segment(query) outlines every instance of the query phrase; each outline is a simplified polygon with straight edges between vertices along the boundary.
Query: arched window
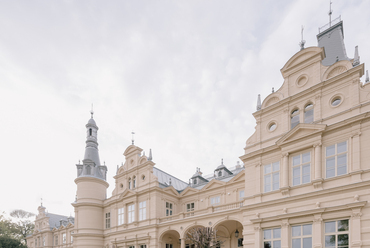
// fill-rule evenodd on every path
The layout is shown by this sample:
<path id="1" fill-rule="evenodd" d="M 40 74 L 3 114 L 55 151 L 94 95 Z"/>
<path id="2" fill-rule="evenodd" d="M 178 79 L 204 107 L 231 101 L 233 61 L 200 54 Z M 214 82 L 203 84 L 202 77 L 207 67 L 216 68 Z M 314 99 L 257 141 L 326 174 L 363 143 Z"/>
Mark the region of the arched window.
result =
<path id="1" fill-rule="evenodd" d="M 133 180 L 133 188 L 137 187 L 136 186 L 136 177 L 134 175 Z"/>
<path id="2" fill-rule="evenodd" d="M 299 109 L 296 109 L 292 111 L 291 114 L 291 128 L 292 130 L 295 126 L 299 124 Z"/>
<path id="3" fill-rule="evenodd" d="M 91 174 L 91 168 L 88 164 L 86 167 L 86 174 L 89 175 Z"/>
<path id="4" fill-rule="evenodd" d="M 314 119 L 313 117 L 314 113 L 314 107 L 312 103 L 310 103 L 306 105 L 304 111 L 304 123 L 312 123 Z"/>
<path id="5" fill-rule="evenodd" d="M 92 129 L 90 127 L 89 131 L 89 135 L 92 136 Z"/>
<path id="6" fill-rule="evenodd" d="M 131 178 L 129 178 L 128 183 L 128 188 L 131 189 Z"/>

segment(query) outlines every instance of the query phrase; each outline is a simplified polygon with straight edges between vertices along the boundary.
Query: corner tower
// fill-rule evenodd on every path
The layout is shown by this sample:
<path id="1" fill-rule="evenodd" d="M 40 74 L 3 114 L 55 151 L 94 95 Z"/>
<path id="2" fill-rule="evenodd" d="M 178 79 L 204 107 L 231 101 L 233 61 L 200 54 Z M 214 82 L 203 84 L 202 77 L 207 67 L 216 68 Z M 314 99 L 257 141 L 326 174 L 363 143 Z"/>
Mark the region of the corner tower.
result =
<path id="1" fill-rule="evenodd" d="M 93 118 L 93 112 L 91 112 L 91 117 L 86 126 L 86 132 L 87 134 L 85 152 L 84 158 L 81 164 L 77 164 L 77 177 L 75 180 L 77 187 L 76 200 L 73 204 L 75 211 L 75 245 L 82 248 L 93 247 L 102 247 L 104 244 L 103 236 L 104 226 L 104 211 L 103 204 L 106 197 L 106 191 L 109 185 L 106 181 L 107 166 L 100 164 L 98 148 L 97 135 L 98 128 L 94 119 Z"/>

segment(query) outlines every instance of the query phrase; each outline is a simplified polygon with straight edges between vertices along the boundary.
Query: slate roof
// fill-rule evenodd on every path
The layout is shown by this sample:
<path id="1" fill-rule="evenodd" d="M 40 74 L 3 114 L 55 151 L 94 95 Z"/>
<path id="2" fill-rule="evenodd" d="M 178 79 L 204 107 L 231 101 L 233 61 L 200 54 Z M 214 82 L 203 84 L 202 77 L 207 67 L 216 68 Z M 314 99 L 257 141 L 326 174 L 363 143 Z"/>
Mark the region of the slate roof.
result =
<path id="1" fill-rule="evenodd" d="M 181 191 L 185 189 L 188 185 L 189 184 L 185 182 L 163 171 L 155 167 L 153 167 L 153 174 L 158 178 L 159 186 L 162 188 L 169 187 L 170 185 L 170 178 L 171 180 L 171 184 L 177 191 Z"/>
<path id="2" fill-rule="evenodd" d="M 67 226 L 69 222 L 70 223 L 74 224 L 74 217 L 70 217 L 62 215 L 55 214 L 49 213 L 48 214 L 47 212 L 46 217 L 49 217 L 49 224 L 51 231 L 54 227 L 59 228 L 61 225 L 61 219 L 62 221 L 62 225 L 65 226 Z"/>

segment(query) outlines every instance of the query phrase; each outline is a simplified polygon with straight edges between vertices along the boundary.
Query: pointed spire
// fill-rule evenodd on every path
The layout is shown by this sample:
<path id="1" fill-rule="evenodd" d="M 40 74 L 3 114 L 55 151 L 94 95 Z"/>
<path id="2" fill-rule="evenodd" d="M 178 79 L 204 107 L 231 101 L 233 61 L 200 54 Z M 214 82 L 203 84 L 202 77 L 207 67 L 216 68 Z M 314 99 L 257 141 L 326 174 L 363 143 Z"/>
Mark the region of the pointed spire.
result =
<path id="1" fill-rule="evenodd" d="M 93 119 L 93 115 L 94 113 L 93 109 L 93 105 L 92 103 L 91 108 L 90 115 L 91 113 L 91 119 Z"/>
<path id="2" fill-rule="evenodd" d="M 354 67 L 360 64 L 360 57 L 358 51 L 358 46 L 356 46 L 355 49 L 354 59 L 353 63 L 353 67 Z"/>
<path id="3" fill-rule="evenodd" d="M 304 27 L 302 24 L 301 31 L 301 40 L 299 44 L 300 48 L 300 50 L 303 50 L 304 48 L 304 46 L 306 42 L 303 38 L 303 33 Z"/>
<path id="4" fill-rule="evenodd" d="M 333 12 L 331 8 L 332 3 L 331 0 L 330 1 L 330 8 L 328 13 L 329 17 L 329 25 L 331 28 L 331 16 Z"/>
<path id="5" fill-rule="evenodd" d="M 258 94 L 257 105 L 256 110 L 257 108 L 257 111 L 261 110 L 262 105 L 261 104 L 261 99 L 260 94 Z"/>
<path id="6" fill-rule="evenodd" d="M 365 83 L 369 83 L 370 81 L 369 77 L 369 73 L 367 69 L 366 71 L 366 74 Z"/>
<path id="7" fill-rule="evenodd" d="M 274 87 L 272 87 L 272 93 L 274 93 Z"/>
<path id="8" fill-rule="evenodd" d="M 132 145 L 134 145 L 134 136 L 135 132 L 132 131 L 131 133 L 132 135 Z"/>
<path id="9" fill-rule="evenodd" d="M 118 174 L 119 166 L 120 165 L 117 165 L 116 174 Z"/>
<path id="10" fill-rule="evenodd" d="M 151 161 L 152 161 L 152 150 L 150 148 L 148 160 Z"/>

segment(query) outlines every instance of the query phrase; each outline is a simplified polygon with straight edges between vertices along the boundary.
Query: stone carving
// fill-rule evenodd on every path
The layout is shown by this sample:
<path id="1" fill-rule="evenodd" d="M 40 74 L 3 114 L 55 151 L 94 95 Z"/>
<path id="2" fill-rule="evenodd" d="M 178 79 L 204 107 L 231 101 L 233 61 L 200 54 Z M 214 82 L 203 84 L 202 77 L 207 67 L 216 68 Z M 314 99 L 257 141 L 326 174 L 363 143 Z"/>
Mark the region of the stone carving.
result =
<path id="1" fill-rule="evenodd" d="M 347 68 L 343 66 L 339 66 L 331 70 L 327 77 L 327 79 L 331 78 L 342 73 L 347 70 Z"/>
<path id="2" fill-rule="evenodd" d="M 270 98 L 266 103 L 265 107 L 272 105 L 276 103 L 280 100 L 279 98 L 275 96 L 275 97 Z"/>

